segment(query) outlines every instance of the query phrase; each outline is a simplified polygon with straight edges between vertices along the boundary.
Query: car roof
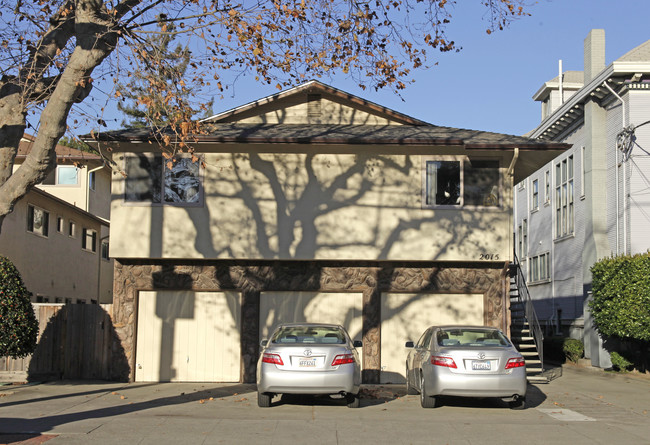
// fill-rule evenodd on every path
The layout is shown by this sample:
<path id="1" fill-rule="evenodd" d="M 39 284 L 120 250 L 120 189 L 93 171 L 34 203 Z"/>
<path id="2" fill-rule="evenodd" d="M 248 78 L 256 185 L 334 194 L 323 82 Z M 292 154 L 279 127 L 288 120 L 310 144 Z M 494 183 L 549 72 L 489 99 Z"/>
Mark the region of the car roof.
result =
<path id="1" fill-rule="evenodd" d="M 276 329 L 282 327 L 302 327 L 300 326 L 309 327 L 323 327 L 342 328 L 342 326 L 337 324 L 324 323 L 302 322 L 298 322 L 296 323 L 281 323 L 283 324 L 278 325 Z"/>
<path id="2" fill-rule="evenodd" d="M 431 326 L 431 328 L 438 329 L 475 329 L 496 330 L 501 330 L 498 328 L 490 326 L 476 325 L 433 325 L 435 326 Z"/>

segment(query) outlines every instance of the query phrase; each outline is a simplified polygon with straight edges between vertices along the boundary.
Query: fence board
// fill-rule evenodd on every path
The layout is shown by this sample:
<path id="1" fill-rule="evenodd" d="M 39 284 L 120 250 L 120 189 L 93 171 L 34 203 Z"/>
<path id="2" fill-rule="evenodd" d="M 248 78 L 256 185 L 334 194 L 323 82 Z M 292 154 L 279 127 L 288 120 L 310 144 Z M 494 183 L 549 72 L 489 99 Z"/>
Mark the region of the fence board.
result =
<path id="1" fill-rule="evenodd" d="M 12 359 L 8 357 L 0 357 L 0 380 L 13 380 L 26 377 L 32 380 L 53 378 L 78 379 L 109 379 L 114 376 L 112 368 L 114 357 L 113 350 L 122 350 L 114 343 L 116 338 L 111 319 L 112 305 L 46 304 L 33 304 L 39 327 L 38 344 L 33 354 L 23 359 Z"/>

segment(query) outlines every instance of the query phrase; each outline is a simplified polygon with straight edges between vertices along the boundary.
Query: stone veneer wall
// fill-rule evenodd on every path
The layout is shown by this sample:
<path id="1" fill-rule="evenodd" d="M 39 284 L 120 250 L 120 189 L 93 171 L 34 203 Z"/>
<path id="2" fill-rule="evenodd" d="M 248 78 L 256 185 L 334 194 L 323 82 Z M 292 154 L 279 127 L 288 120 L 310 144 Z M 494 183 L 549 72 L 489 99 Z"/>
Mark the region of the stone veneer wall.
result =
<path id="1" fill-rule="evenodd" d="M 124 369 L 122 378 L 133 381 L 134 373 L 137 298 L 139 290 L 184 290 L 206 291 L 233 290 L 242 294 L 241 334 L 242 382 L 254 382 L 258 355 L 259 309 L 260 291 L 350 291 L 363 293 L 363 323 L 362 334 L 364 346 L 364 383 L 378 383 L 381 363 L 380 352 L 380 329 L 381 325 L 380 306 L 382 292 L 477 293 L 484 295 L 484 323 L 507 330 L 506 301 L 508 289 L 507 265 L 496 263 L 384 263 L 269 261 L 235 261 L 213 260 L 198 261 L 146 260 L 115 260 L 113 318 L 114 326 L 126 355 L 130 369 Z"/>

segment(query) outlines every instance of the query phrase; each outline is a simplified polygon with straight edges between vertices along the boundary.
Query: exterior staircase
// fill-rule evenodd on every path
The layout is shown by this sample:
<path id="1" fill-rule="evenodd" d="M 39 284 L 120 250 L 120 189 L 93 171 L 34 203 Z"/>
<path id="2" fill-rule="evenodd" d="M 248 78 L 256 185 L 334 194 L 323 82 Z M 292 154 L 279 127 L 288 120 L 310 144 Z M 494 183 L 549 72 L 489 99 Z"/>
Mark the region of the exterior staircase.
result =
<path id="1" fill-rule="evenodd" d="M 515 261 L 510 266 L 510 290 L 509 294 L 511 319 L 511 339 L 513 343 L 526 360 L 526 368 L 528 381 L 532 383 L 549 383 L 549 377 L 544 373 L 543 350 L 543 334 L 540 326 L 525 282 L 525 278 L 515 254 Z"/>

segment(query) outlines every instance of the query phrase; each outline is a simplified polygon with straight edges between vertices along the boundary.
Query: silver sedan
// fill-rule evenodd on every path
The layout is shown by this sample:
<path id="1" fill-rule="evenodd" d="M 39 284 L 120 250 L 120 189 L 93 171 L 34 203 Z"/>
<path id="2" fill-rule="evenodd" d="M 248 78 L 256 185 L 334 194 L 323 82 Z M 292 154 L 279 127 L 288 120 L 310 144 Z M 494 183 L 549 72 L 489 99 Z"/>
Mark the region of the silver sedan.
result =
<path id="1" fill-rule="evenodd" d="M 349 407 L 359 407 L 359 392 L 361 381 L 361 373 L 359 357 L 355 348 L 362 346 L 360 341 L 353 342 L 344 328 L 340 325 L 307 323 L 280 324 L 268 340 L 261 340 L 262 351 L 257 366 L 258 406 L 263 407 L 270 407 L 273 396 L 277 394 L 320 394 L 339 395 L 345 397 Z"/>
<path id="2" fill-rule="evenodd" d="M 480 326 L 432 326 L 425 331 L 415 345 L 410 341 L 405 344 L 410 348 L 406 363 L 406 384 L 407 394 L 420 393 L 421 407 L 432 408 L 440 405 L 440 396 L 485 397 L 496 397 L 507 401 L 513 409 L 524 409 L 527 384 L 525 362 L 523 357 L 505 335 L 496 328 Z"/>

